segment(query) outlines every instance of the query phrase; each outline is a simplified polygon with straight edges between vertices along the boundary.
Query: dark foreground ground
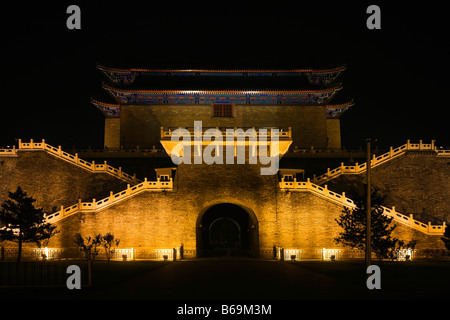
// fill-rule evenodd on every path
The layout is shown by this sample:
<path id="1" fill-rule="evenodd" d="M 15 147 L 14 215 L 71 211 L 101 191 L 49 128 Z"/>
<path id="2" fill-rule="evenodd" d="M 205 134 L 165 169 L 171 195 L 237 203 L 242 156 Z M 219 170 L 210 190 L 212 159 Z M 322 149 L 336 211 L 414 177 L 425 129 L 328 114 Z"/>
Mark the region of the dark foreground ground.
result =
<path id="1" fill-rule="evenodd" d="M 384 262 L 380 265 L 381 275 L 381 289 L 368 289 L 366 285 L 366 273 L 363 261 L 336 261 L 332 262 L 310 261 L 282 262 L 247 258 L 211 258 L 171 262 L 153 261 L 143 261 L 113 262 L 109 265 L 103 261 L 95 261 L 93 265 L 92 278 L 92 286 L 70 290 L 64 285 L 59 288 L 0 288 L 0 299 L 25 300 L 53 300 L 57 299 L 72 300 L 84 299 L 133 300 L 146 300 L 161 301 L 172 300 L 189 302 L 201 300 L 227 301 L 232 300 L 280 300 L 381 299 L 443 299 L 450 300 L 450 261 L 440 261 Z"/>

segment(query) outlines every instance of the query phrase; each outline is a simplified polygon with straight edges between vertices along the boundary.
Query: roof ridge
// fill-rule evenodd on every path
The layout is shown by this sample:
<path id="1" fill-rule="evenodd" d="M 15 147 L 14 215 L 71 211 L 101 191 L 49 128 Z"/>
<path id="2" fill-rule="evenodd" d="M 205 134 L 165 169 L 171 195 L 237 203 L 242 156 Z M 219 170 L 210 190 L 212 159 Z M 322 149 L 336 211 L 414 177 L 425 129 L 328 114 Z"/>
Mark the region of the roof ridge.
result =
<path id="1" fill-rule="evenodd" d="M 128 68 L 124 69 L 124 68 L 109 67 L 98 64 L 97 68 L 103 71 L 130 72 L 156 71 L 163 72 L 208 72 L 254 72 L 258 71 L 267 72 L 300 72 L 323 73 L 332 72 L 340 70 L 346 70 L 346 65 L 342 65 L 331 68 L 278 68 L 274 67 L 268 68 Z"/>

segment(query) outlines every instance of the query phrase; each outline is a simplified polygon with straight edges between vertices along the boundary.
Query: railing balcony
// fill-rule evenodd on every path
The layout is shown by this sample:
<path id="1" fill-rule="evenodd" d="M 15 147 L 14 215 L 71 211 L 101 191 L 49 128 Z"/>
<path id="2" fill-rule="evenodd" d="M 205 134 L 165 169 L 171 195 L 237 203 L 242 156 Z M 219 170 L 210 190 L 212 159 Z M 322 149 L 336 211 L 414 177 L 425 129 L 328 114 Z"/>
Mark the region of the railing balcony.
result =
<path id="1" fill-rule="evenodd" d="M 272 127 L 257 128 L 253 127 L 240 128 L 224 127 L 212 127 L 210 128 L 202 128 L 201 132 L 203 137 L 207 136 L 212 138 L 218 130 L 225 137 L 242 137 L 244 138 L 249 137 L 253 130 L 256 138 L 263 137 L 277 137 L 280 139 L 292 139 L 292 132 L 290 126 L 288 129 Z M 198 134 L 197 128 L 191 127 L 177 127 L 179 128 L 171 127 L 165 129 L 161 126 L 161 139 L 171 139 L 174 131 L 178 129 L 182 129 L 186 130 L 191 138 Z M 272 132 L 272 129 L 277 131 Z"/>

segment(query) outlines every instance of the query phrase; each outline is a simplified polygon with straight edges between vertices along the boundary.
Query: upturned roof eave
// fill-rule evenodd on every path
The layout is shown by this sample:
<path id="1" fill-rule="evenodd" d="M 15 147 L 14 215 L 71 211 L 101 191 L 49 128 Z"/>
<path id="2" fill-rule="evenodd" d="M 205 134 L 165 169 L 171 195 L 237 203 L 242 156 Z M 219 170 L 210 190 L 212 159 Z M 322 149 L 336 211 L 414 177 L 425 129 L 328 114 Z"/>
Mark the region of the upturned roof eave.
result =
<path id="1" fill-rule="evenodd" d="M 185 93 L 189 92 L 194 93 L 271 93 L 275 94 L 280 93 L 319 93 L 336 91 L 336 92 L 342 89 L 342 84 L 337 84 L 331 87 L 322 89 L 297 90 L 287 89 L 286 90 L 274 89 L 245 90 L 241 89 L 229 89 L 225 90 L 221 89 L 198 89 L 194 90 L 190 89 L 129 89 L 117 88 L 103 82 L 102 86 L 104 89 L 113 91 L 117 92 L 136 93 L 159 93 L 157 92 L 166 93 Z"/>

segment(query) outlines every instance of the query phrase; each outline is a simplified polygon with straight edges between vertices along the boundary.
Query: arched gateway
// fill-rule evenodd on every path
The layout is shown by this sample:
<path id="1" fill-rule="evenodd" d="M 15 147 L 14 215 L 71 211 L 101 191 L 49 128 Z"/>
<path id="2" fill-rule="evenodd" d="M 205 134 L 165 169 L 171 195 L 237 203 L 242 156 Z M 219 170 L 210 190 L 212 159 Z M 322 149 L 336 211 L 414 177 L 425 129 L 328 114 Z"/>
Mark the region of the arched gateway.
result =
<path id="1" fill-rule="evenodd" d="M 209 206 L 200 213 L 197 220 L 197 256 L 200 257 L 230 255 L 249 256 L 258 256 L 259 252 L 258 235 L 258 223 L 255 215 L 252 210 L 233 203 L 222 203 Z"/>

